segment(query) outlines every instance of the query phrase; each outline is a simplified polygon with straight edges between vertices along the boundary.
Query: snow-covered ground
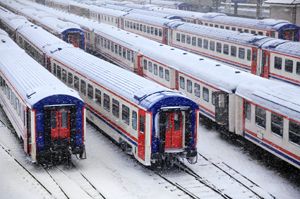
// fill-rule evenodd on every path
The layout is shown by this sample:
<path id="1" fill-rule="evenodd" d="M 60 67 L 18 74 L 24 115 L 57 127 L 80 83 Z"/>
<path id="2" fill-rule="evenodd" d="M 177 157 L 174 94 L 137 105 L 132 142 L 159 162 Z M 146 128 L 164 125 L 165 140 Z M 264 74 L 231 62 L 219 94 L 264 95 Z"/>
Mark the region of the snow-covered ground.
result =
<path id="1" fill-rule="evenodd" d="M 77 168 L 69 169 L 62 166 L 58 168 L 62 173 L 53 169 L 47 170 L 54 177 L 54 182 L 49 176 L 46 171 L 39 167 L 32 165 L 25 156 L 21 146 L 16 137 L 5 127 L 0 127 L 0 144 L 5 148 L 0 147 L 0 199 L 35 198 L 51 198 L 50 191 L 53 197 L 60 198 L 66 198 L 55 182 L 64 189 L 67 195 L 71 198 L 102 198 L 99 194 L 92 195 L 88 184 L 81 179 L 79 174 L 83 175 L 94 185 L 95 189 L 101 193 L 105 198 L 121 198 L 125 199 L 146 198 L 161 198 L 165 199 L 172 198 L 184 198 L 182 192 L 169 185 L 150 170 L 144 167 L 128 155 L 126 155 L 113 143 L 90 125 L 88 125 L 87 132 L 87 160 L 82 160 L 72 159 Z M 199 134 L 198 145 L 199 152 L 215 162 L 224 162 L 252 180 L 277 198 L 292 199 L 300 197 L 300 185 L 291 181 L 288 177 L 281 177 L 282 174 L 272 167 L 268 168 L 266 163 L 262 163 L 245 151 L 243 147 L 233 145 L 228 139 L 223 139 L 221 135 L 214 130 L 208 130 L 201 125 Z M 48 192 L 31 176 L 27 173 L 14 161 L 13 157 L 19 160 L 34 176 L 40 182 L 45 185 L 49 192 Z M 199 159 L 199 165 L 201 165 L 201 159 Z"/>

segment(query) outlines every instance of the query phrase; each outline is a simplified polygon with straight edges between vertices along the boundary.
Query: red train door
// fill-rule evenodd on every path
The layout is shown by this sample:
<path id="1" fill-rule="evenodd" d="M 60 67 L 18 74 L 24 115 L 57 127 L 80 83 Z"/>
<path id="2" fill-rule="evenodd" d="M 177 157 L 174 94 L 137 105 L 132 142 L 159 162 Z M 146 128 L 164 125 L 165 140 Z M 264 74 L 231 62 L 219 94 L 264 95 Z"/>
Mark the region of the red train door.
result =
<path id="1" fill-rule="evenodd" d="M 79 46 L 79 40 L 78 35 L 74 34 L 69 34 L 68 37 L 68 43 L 71 43 L 74 47 L 78 48 Z"/>
<path id="2" fill-rule="evenodd" d="M 170 112 L 168 113 L 167 114 L 167 122 L 165 140 L 165 149 L 175 149 L 182 148 L 183 132 L 183 127 L 182 116 L 181 112 Z"/>
<path id="3" fill-rule="evenodd" d="M 68 138 L 70 137 L 70 113 L 69 111 L 64 109 L 59 109 L 61 110 L 52 110 L 51 113 L 51 139 L 54 140 Z"/>
<path id="4" fill-rule="evenodd" d="M 138 135 L 138 157 L 142 159 L 143 160 L 145 160 L 145 139 L 146 125 L 145 111 L 141 110 L 139 110 L 139 118 Z"/>

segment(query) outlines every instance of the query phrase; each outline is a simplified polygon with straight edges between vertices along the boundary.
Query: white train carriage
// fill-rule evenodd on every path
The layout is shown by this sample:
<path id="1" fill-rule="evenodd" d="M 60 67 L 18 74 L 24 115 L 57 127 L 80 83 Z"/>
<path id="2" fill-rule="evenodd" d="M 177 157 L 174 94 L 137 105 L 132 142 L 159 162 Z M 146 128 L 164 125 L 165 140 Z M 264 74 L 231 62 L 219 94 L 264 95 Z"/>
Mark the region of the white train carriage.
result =
<path id="1" fill-rule="evenodd" d="M 262 45 L 262 51 L 263 49 L 262 55 L 266 58 L 262 64 L 263 73 L 265 77 L 276 79 L 298 86 L 300 85 L 300 42 L 293 42 L 281 40 L 272 40 L 267 42 Z"/>
<path id="2" fill-rule="evenodd" d="M 84 157 L 85 151 L 84 141 L 85 125 L 85 112 L 84 103 L 76 92 L 63 84 L 31 58 L 10 39 L 9 36 L 0 31 L 0 102 L 16 133 L 22 141 L 25 153 L 28 154 L 33 162 L 42 163 L 54 163 L 63 159 L 69 160 L 71 153 Z"/>
<path id="3" fill-rule="evenodd" d="M 41 26 L 45 29 L 69 43 L 72 43 L 75 47 L 79 47 L 80 48 L 85 49 L 85 41 L 84 34 L 80 27 L 77 24 L 69 22 L 62 21 L 60 20 L 55 16 L 46 12 L 32 8 L 29 6 L 15 2 L 7 1 L 8 2 L 3 2 L 2 6 L 4 6 L 8 8 L 13 8 L 13 11 L 28 18 L 34 23 L 35 23 Z"/>
<path id="4" fill-rule="evenodd" d="M 299 27 L 287 21 L 282 20 L 266 19 L 260 20 L 254 19 L 250 19 L 239 17 L 228 16 L 224 14 L 220 13 L 202 13 L 190 11 L 177 10 L 173 9 L 157 7 L 154 7 L 149 10 L 155 10 L 164 13 L 169 14 L 173 14 L 182 17 L 186 21 L 194 23 L 217 28 L 230 30 L 260 35 L 270 36 L 270 37 L 283 39 L 295 41 L 299 41 Z"/>
<path id="5" fill-rule="evenodd" d="M 298 89 L 292 86 L 288 87 L 278 82 L 266 81 L 265 79 L 261 79 L 249 84 L 241 84 L 236 88 L 237 123 L 239 127 L 239 132 L 247 139 L 284 160 L 300 169 L 300 97 Z"/>

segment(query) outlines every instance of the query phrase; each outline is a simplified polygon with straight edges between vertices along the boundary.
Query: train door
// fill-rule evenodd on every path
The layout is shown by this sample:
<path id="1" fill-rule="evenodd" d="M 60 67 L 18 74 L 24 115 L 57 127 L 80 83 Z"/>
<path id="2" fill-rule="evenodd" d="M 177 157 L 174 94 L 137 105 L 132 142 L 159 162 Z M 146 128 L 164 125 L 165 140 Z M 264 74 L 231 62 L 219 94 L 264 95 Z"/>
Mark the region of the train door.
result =
<path id="1" fill-rule="evenodd" d="M 146 125 L 145 127 L 146 121 L 146 116 L 145 111 L 141 110 L 139 110 L 139 118 L 138 135 L 138 157 L 142 159 L 143 160 L 145 160 L 145 139 Z"/>
<path id="2" fill-rule="evenodd" d="M 283 33 L 283 38 L 281 39 L 287 40 L 294 41 L 298 40 L 296 38 L 297 31 L 294 29 L 286 29 Z"/>
<path id="3" fill-rule="evenodd" d="M 26 111 L 26 116 L 24 114 L 24 117 L 26 117 L 26 123 L 27 135 L 26 138 L 25 136 L 26 140 L 24 140 L 24 146 L 25 152 L 28 152 L 26 153 L 31 154 L 31 112 L 28 108 Z"/>
<path id="4" fill-rule="evenodd" d="M 229 124 L 229 106 L 228 108 L 229 102 L 229 97 L 227 93 L 221 91 L 219 92 L 215 92 L 214 91 L 213 96 L 215 99 L 215 119 L 217 123 L 224 126 L 228 126 Z"/>
<path id="5" fill-rule="evenodd" d="M 269 52 L 268 52 L 264 50 L 262 50 L 261 69 L 259 75 L 262 77 L 268 78 L 269 76 Z"/>
<path id="6" fill-rule="evenodd" d="M 252 59 L 251 68 L 251 72 L 252 74 L 256 74 L 257 68 L 257 48 L 253 47 L 252 48 Z"/>
<path id="7" fill-rule="evenodd" d="M 66 109 L 57 109 L 59 110 L 53 109 L 55 110 L 51 110 L 50 118 L 51 124 L 51 140 L 58 140 L 68 138 L 70 137 L 70 111 Z"/>
<path id="8" fill-rule="evenodd" d="M 183 117 L 181 112 L 180 111 L 172 112 L 174 111 L 170 112 L 165 112 L 161 115 L 164 117 L 163 119 L 165 123 L 165 150 L 175 149 L 179 149 L 182 148 L 183 138 Z"/>
<path id="9" fill-rule="evenodd" d="M 78 48 L 80 45 L 80 36 L 79 34 L 75 34 L 69 33 L 71 34 L 68 34 L 67 42 L 72 44 L 74 47 Z"/>
<path id="10" fill-rule="evenodd" d="M 162 43 L 164 44 L 168 44 L 168 33 L 169 35 L 168 30 L 166 27 L 163 27 L 162 38 Z"/>

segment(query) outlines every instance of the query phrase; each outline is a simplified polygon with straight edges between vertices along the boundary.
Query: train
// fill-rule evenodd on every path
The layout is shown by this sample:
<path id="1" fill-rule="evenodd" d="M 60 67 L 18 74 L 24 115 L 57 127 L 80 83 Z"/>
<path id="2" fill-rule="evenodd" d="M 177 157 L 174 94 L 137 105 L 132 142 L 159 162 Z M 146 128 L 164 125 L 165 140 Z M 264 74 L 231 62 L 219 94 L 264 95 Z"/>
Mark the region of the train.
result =
<path id="1" fill-rule="evenodd" d="M 281 82 L 267 79 L 233 68 L 225 64 L 185 51 L 150 40 L 137 35 L 106 24 L 101 24 L 72 14 L 62 13 L 65 20 L 76 22 L 82 27 L 89 39 L 86 40 L 91 48 L 90 51 L 101 55 L 107 59 L 144 77 L 171 89 L 179 91 L 183 93 L 199 105 L 200 109 L 200 115 L 226 129 L 231 134 L 243 137 L 253 143 L 298 168 L 300 168 L 300 124 L 299 87 Z M 55 11 L 57 15 L 61 12 Z"/>
<path id="2" fill-rule="evenodd" d="M 23 145 L 23 149 L 33 163 L 48 165 L 58 164 L 64 162 L 70 162 L 72 154 L 82 159 L 86 158 L 85 145 L 85 108 L 84 103 L 77 93 L 63 84 L 27 54 L 10 38 L 6 32 L 0 29 L 0 103 L 3 109 L 11 123 L 18 137 Z"/>
<path id="3" fill-rule="evenodd" d="M 85 102 L 87 111 L 87 120 L 94 124 L 109 136 L 113 140 L 119 144 L 123 150 L 132 155 L 142 164 L 146 166 L 160 166 L 163 164 L 172 164 L 178 158 L 186 158 L 189 162 L 194 163 L 197 161 L 197 140 L 199 108 L 197 104 L 179 92 L 171 90 L 153 82 L 89 54 L 82 50 L 64 42 L 64 41 L 26 20 L 22 21 L 13 19 L 14 14 L 8 11 L 2 9 L 0 12 L 1 27 L 9 30 L 15 33 L 15 41 L 54 75 L 64 83 L 78 92 L 81 97 Z"/>
<path id="4" fill-rule="evenodd" d="M 212 58 L 229 64 L 238 68 L 266 78 L 271 78 L 299 86 L 300 84 L 300 43 L 268 37 L 260 35 L 254 35 L 246 33 L 241 33 L 224 29 L 218 29 L 218 31 L 213 27 L 194 24 L 183 22 L 175 15 L 170 15 L 160 19 L 156 16 L 148 16 L 141 13 L 130 13 L 104 8 L 77 3 L 73 3 L 72 6 L 63 7 L 63 9 L 69 9 L 69 12 L 85 16 L 89 15 L 91 19 L 102 23 L 106 23 L 127 31 L 135 33 L 159 42 L 165 44 L 186 50 L 187 51 Z M 46 4 L 59 9 L 59 1 L 55 1 L 57 4 Z M 77 8 L 79 7 L 83 9 L 80 12 Z M 65 2 L 65 6 L 71 4 Z M 63 19 L 63 16 L 59 16 Z"/>

